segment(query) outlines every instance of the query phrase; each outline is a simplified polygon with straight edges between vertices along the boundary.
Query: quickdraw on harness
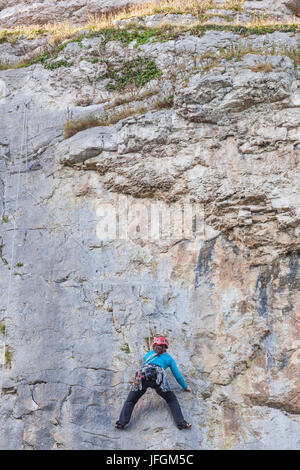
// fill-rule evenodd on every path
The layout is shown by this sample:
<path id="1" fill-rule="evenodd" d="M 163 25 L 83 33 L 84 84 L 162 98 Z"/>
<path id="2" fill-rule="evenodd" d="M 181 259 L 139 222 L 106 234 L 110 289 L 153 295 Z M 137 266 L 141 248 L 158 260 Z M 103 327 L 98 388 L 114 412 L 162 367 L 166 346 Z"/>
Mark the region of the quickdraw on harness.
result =
<path id="1" fill-rule="evenodd" d="M 150 383 L 156 383 L 161 389 L 161 390 L 165 392 L 170 390 L 170 388 L 165 370 L 161 367 L 155 364 L 150 364 L 158 355 L 155 353 L 149 357 L 145 362 L 141 368 L 137 370 L 133 384 L 131 388 L 134 391 L 142 390 L 143 385 L 143 381 Z"/>

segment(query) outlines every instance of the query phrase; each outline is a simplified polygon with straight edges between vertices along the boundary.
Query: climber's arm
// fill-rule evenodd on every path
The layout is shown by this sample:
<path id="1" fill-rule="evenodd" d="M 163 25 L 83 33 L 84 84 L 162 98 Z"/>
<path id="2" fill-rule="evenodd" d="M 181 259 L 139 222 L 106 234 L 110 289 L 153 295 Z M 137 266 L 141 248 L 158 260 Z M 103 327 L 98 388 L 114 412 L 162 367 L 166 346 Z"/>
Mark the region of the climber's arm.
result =
<path id="1" fill-rule="evenodd" d="M 170 368 L 176 380 L 186 391 L 190 391 L 190 390 L 183 377 L 179 371 L 175 361 L 172 357 L 171 359 L 170 366 Z"/>

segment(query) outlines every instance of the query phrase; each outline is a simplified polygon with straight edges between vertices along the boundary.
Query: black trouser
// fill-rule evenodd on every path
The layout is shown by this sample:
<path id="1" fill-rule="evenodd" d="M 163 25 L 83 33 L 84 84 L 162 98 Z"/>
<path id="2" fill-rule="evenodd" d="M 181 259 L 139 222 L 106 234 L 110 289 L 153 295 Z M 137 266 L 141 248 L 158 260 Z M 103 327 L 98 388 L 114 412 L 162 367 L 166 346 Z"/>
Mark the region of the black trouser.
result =
<path id="1" fill-rule="evenodd" d="M 132 412 L 134 407 L 137 402 L 146 391 L 149 387 L 154 388 L 157 393 L 163 398 L 164 398 L 168 405 L 175 421 L 177 425 L 185 421 L 184 420 L 180 406 L 178 401 L 173 391 L 169 391 L 163 392 L 160 388 L 155 382 L 148 382 L 144 379 L 142 382 L 142 389 L 137 391 L 130 391 L 130 392 L 124 404 L 121 412 L 120 417 L 118 422 L 123 425 L 126 425 L 130 420 Z"/>

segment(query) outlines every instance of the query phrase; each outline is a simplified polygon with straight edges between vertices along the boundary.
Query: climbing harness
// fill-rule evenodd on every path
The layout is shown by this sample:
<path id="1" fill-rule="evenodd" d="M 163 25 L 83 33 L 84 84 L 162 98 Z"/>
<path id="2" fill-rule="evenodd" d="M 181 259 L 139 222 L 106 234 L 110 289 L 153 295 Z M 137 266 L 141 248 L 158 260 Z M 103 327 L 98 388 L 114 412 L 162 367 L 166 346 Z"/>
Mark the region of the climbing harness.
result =
<path id="1" fill-rule="evenodd" d="M 165 370 L 161 367 L 152 363 L 157 356 L 155 354 L 146 360 L 143 366 L 137 371 L 132 390 L 141 390 L 144 381 L 151 385 L 159 387 L 161 391 L 166 392 L 171 391 Z M 28 177 L 27 173 L 28 155 L 27 144 L 28 146 L 27 109 L 24 103 L 24 111 L 21 156 L 19 162 L 19 166 L 17 188 L 17 194 L 15 204 L 15 214 L 13 220 L 13 230 L 12 247 L 9 282 L 7 306 L 7 312 L 11 311 L 10 310 L 11 284 L 15 253 L 14 253 L 16 233 L 16 219 L 18 207 L 21 181 L 21 171 L 23 150 L 25 146 L 26 158 L 26 183 Z M 90 259 L 90 252 L 86 246 L 77 240 L 72 233 L 66 231 L 62 225 L 58 223 L 55 217 L 42 205 L 40 207 L 48 213 L 49 217 L 55 221 L 60 226 L 64 233 L 74 241 L 85 253 Z M 142 303 L 134 296 L 136 301 L 140 307 L 142 315 L 148 319 L 148 345 L 151 346 L 151 329 L 150 322 L 152 313 L 148 314 L 144 311 Z M 5 363 L 6 361 L 6 328 L 5 330 L 3 351 L 2 372 L 2 377 L 0 393 L 0 399 L 3 391 Z M 28 190 L 26 185 L 25 191 L 30 197 L 39 203 L 41 202 Z M 110 421 L 110 411 L 104 424 L 106 436 L 108 433 L 107 428 L 108 420 Z M 178 425 L 178 429 L 184 429 L 191 426 L 185 422 Z M 40 163 L 35 163 L 28 168 L 31 171 L 40 167 Z M 116 423 L 116 428 L 122 429 L 125 427 L 120 423 Z M 121 288 L 125 293 L 127 298 L 129 290 L 125 291 L 120 283 L 118 283 Z M 94 290 L 96 287 L 94 281 L 89 281 Z M 125 447 L 121 436 L 121 448 Z M 105 397 L 105 403 L 107 403 L 107 397 Z M 162 342 L 167 346 L 166 342 Z"/>
<path id="2" fill-rule="evenodd" d="M 166 371 L 161 367 L 157 365 L 153 365 L 151 366 L 147 366 L 140 368 L 137 372 L 133 383 L 130 390 L 135 391 L 142 390 L 143 385 L 143 381 L 154 384 L 158 385 L 163 392 L 170 391 L 171 388 L 168 382 L 167 377 Z"/>
<path id="3" fill-rule="evenodd" d="M 13 218 L 13 229 L 9 279 L 7 294 L 7 305 L 6 312 L 10 311 L 11 296 L 12 278 L 15 253 L 16 225 L 17 213 L 19 202 L 19 197 L 21 185 L 21 175 L 24 171 L 24 162 L 25 164 L 26 183 L 30 172 L 41 168 L 40 162 L 34 162 L 28 168 L 28 107 L 29 103 L 24 103 L 22 132 L 17 184 L 15 204 L 15 214 Z M 40 199 L 30 192 L 26 185 L 21 189 L 24 193 L 29 195 L 39 206 L 56 224 L 76 245 L 80 247 L 87 259 L 90 260 L 90 252 L 87 246 L 76 238 L 71 232 L 66 230 L 57 220 L 47 208 L 40 204 Z M 3 391 L 4 375 L 6 359 L 6 351 L 7 347 L 6 343 L 7 337 L 7 329 L 6 327 L 3 337 L 2 374 L 0 393 L 0 397 Z M 150 318 L 152 314 L 145 313 L 140 301 L 133 295 L 135 302 L 139 304 L 142 315 L 148 322 L 148 345 L 151 346 L 151 331 Z M 166 388 L 165 371 L 157 366 L 152 367 L 156 373 L 156 380 Z M 115 283 L 124 291 L 127 298 L 129 293 L 128 288 L 124 289 L 120 281 Z M 97 282 L 97 287 L 92 280 L 88 281 L 93 289 L 99 288 L 98 283 Z M 108 280 L 107 284 L 114 284 L 113 281 Z M 106 282 L 100 281 L 101 285 Z M 137 351 L 139 355 L 139 349 L 137 346 Z M 139 362 L 141 363 L 140 357 Z"/>
<path id="4" fill-rule="evenodd" d="M 144 380 L 149 383 L 156 384 L 161 388 L 161 390 L 165 392 L 171 390 L 170 386 L 167 379 L 167 374 L 163 368 L 155 364 L 151 364 L 157 356 L 156 352 L 147 359 L 141 368 L 137 370 L 134 381 L 131 387 L 131 390 L 134 391 L 142 390 Z"/>

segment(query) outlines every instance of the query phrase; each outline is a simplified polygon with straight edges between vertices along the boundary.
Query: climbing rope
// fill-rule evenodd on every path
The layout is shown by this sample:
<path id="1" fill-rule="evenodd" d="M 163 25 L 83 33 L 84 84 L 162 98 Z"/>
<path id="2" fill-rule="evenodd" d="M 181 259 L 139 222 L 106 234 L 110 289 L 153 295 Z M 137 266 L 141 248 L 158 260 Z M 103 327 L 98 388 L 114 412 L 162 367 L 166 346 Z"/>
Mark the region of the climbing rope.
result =
<path id="1" fill-rule="evenodd" d="M 40 205 L 40 200 L 27 188 L 28 176 L 28 114 L 27 109 L 29 103 L 24 102 L 23 115 L 23 121 L 21 143 L 21 152 L 20 152 L 16 194 L 15 203 L 15 212 L 13 220 L 13 231 L 11 252 L 9 281 L 7 295 L 7 305 L 6 312 L 10 312 L 11 297 L 12 277 L 15 254 L 16 226 L 16 222 L 17 212 L 19 208 L 19 199 L 21 183 L 21 170 L 25 162 L 25 183 L 22 189 L 23 193 L 28 194 L 33 200 L 39 204 L 42 209 L 56 224 L 63 231 L 66 236 L 72 240 L 76 245 L 80 247 L 85 256 L 90 261 L 91 254 L 89 249 L 71 233 L 63 227 L 52 214 L 44 205 Z M 123 291 L 126 297 L 130 296 L 139 306 L 140 308 L 142 318 L 148 319 L 148 344 L 151 345 L 151 322 L 150 315 L 145 313 L 142 305 L 135 295 L 130 295 L 130 289 L 125 289 L 120 281 L 116 282 L 109 280 L 106 283 L 118 285 Z M 2 396 L 3 390 L 5 367 L 6 366 L 7 328 L 5 328 L 3 339 L 3 348 L 2 367 L 1 382 L 0 397 Z M 139 362 L 142 362 L 143 358 L 140 353 L 141 343 L 138 338 L 137 351 L 139 358 Z M 90 285 L 94 291 L 97 287 L 93 280 L 89 280 Z M 100 281 L 101 285 L 105 284 L 107 281 Z M 133 284 L 140 284 L 138 282 Z M 23 157 L 25 153 L 25 159 Z"/>
<path id="2" fill-rule="evenodd" d="M 7 319 L 7 314 L 10 310 L 12 276 L 14 260 L 15 250 L 16 226 L 16 220 L 19 201 L 20 187 L 21 176 L 22 158 L 23 153 L 24 149 L 25 139 L 25 133 L 27 118 L 27 107 L 24 102 L 23 117 L 23 121 L 21 143 L 21 149 L 19 159 L 19 166 L 17 180 L 17 186 L 15 202 L 15 207 L 13 219 L 13 230 L 11 252 L 11 256 L 9 268 L 10 271 L 9 276 L 7 295 L 6 314 L 3 319 Z M 0 397 L 2 396 L 3 392 L 4 375 L 6 362 L 7 334 L 7 327 L 4 323 L 3 340 L 3 348 L 1 366 L 2 364 L 1 382 L 0 393 Z M 5 196 L 6 198 L 6 191 Z"/>

